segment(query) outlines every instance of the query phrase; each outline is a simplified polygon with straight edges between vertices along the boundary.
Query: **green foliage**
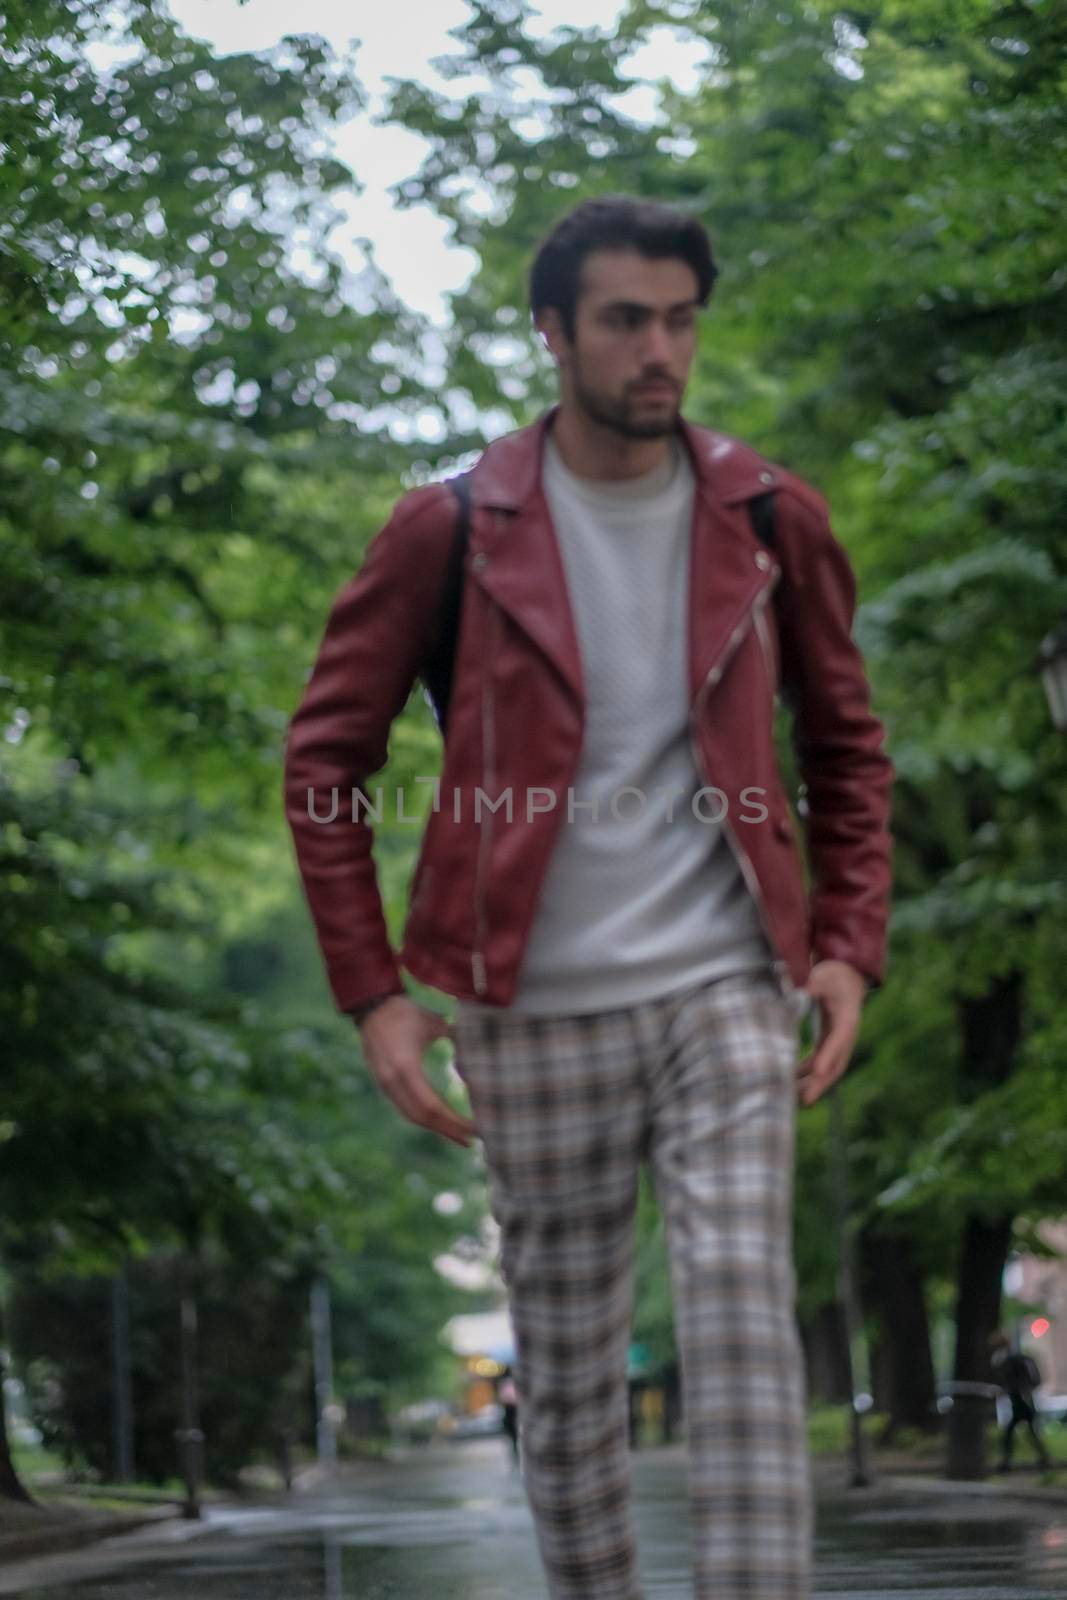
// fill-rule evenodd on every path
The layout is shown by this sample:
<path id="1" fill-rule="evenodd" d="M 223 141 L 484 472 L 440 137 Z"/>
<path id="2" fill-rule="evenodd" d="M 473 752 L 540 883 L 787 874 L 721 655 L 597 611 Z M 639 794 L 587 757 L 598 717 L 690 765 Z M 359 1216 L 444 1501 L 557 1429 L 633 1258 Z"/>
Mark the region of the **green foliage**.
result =
<path id="1" fill-rule="evenodd" d="M 649 1353 L 648 1367 L 651 1373 L 661 1372 L 677 1360 L 669 1262 L 663 1221 L 656 1204 L 654 1191 L 646 1170 L 642 1171 L 639 1193 L 635 1274 L 635 1305 L 633 1325 L 633 1339 L 646 1347 Z"/>
<path id="2" fill-rule="evenodd" d="M 306 1330 L 310 1275 L 307 1262 L 277 1260 L 227 1264 L 220 1260 L 202 1264 L 197 1285 L 201 1415 L 212 1479 L 219 1484 L 235 1483 L 241 1468 L 258 1460 L 276 1460 L 283 1430 L 292 1430 L 303 1443 L 312 1445 L 310 1343 Z M 97 1278 L 44 1278 L 23 1263 L 11 1309 L 12 1344 L 27 1376 L 31 1413 L 47 1447 L 60 1451 L 69 1467 L 83 1467 L 104 1481 L 111 1476 L 110 1281 Z M 181 1421 L 181 1374 L 177 1293 L 183 1270 L 182 1259 L 160 1255 L 141 1263 L 130 1273 L 131 1379 L 135 1461 L 139 1478 L 162 1484 L 177 1475 L 181 1464 L 173 1433 Z"/>
<path id="3" fill-rule="evenodd" d="M 351 1026 L 332 1017 L 280 814 L 281 746 L 331 600 L 396 497 L 411 455 L 383 425 L 381 399 L 408 416 L 426 400 L 401 353 L 419 346 L 423 323 L 399 304 L 372 260 L 355 274 L 330 245 L 352 174 L 326 154 L 322 133 L 364 101 L 349 65 L 314 37 L 290 37 L 269 54 L 216 57 L 152 3 L 47 3 L 6 17 L 0 72 L 9 160 L 0 173 L 0 722 L 6 734 L 0 766 L 0 1022 L 7 1048 L 0 1128 L 0 1250 L 44 1273 L 109 1273 L 117 1262 L 178 1251 L 197 1271 L 246 1271 L 250 1304 L 287 1262 L 341 1268 L 367 1254 L 379 1291 L 393 1244 L 406 1262 L 393 1287 L 391 1353 L 403 1382 L 436 1360 L 426 1326 L 457 1306 L 431 1265 L 453 1236 L 428 1200 L 464 1180 L 460 1157 L 399 1120 L 362 1072 Z M 246 1368 L 242 1428 L 303 1359 L 300 1322 L 279 1316 L 277 1370 Z M 386 1384 L 390 1363 L 371 1334 L 375 1309 L 355 1294 L 349 1316 L 353 1349 L 374 1348 L 366 1370 Z M 247 1436 L 216 1422 L 208 1469 L 230 1472 Z M 412 839 L 381 843 L 396 862 L 388 888 L 395 917 Z M 100 1451 L 107 1432 L 96 1413 L 84 1436 Z"/>

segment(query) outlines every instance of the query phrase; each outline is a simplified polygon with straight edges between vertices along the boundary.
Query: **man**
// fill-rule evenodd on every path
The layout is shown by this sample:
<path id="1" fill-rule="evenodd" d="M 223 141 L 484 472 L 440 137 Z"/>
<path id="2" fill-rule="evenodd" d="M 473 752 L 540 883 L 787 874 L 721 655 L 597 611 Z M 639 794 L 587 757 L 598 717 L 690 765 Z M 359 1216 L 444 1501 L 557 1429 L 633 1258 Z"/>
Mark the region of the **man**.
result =
<path id="1" fill-rule="evenodd" d="M 1015 1430 L 1021 1422 L 1026 1430 L 1043 1469 L 1047 1471 L 1052 1468 L 1052 1461 L 1037 1429 L 1037 1414 L 1033 1395 L 1041 1382 L 1041 1373 L 1035 1358 L 1012 1348 L 1010 1337 L 1004 1330 L 998 1329 L 990 1337 L 990 1361 L 994 1379 L 1010 1401 L 1011 1415 L 1002 1435 L 1000 1459 L 996 1470 L 1003 1473 L 1011 1470 Z"/>
<path id="2" fill-rule="evenodd" d="M 802 1370 L 794 1315 L 791 1228 L 794 1110 L 817 1100 L 846 1070 L 867 988 L 882 982 L 890 866 L 887 805 L 892 773 L 851 629 L 855 581 L 818 493 L 734 439 L 684 420 L 679 413 L 716 267 L 700 222 L 662 204 L 618 196 L 587 201 L 561 220 L 538 249 L 529 280 L 532 317 L 559 370 L 559 405 L 485 450 L 471 474 L 472 518 L 442 776 L 416 868 L 402 952 L 390 951 L 376 886 L 362 785 L 385 761 L 388 730 L 441 636 L 442 594 L 457 516 L 453 490 L 436 483 L 406 494 L 336 603 L 287 747 L 287 811 L 337 1006 L 356 1015 L 369 1068 L 387 1096 L 414 1122 L 460 1143 L 482 1138 L 515 1334 L 526 1488 L 554 1600 L 632 1600 L 641 1594 L 629 1504 L 626 1379 L 635 1202 L 640 1161 L 647 1158 L 667 1228 L 689 1450 L 696 1595 L 787 1600 L 808 1595 L 811 1523 Z M 426 1083 L 421 1053 L 446 1025 L 405 996 L 400 968 L 459 999 L 453 1037 L 474 1120 L 459 1117 Z M 779 692 L 791 710 L 804 802 L 810 897 L 771 735 Z M 817 1006 L 822 1039 L 798 1065 L 796 1026 L 806 1006 Z M 773 493 L 772 538 L 757 536 L 752 502 Z"/>
<path id="3" fill-rule="evenodd" d="M 502 1424 L 503 1430 L 509 1441 L 512 1463 L 517 1467 L 520 1460 L 520 1427 L 518 1411 L 518 1391 L 509 1367 L 504 1373 L 497 1388 L 498 1401 L 502 1408 Z"/>

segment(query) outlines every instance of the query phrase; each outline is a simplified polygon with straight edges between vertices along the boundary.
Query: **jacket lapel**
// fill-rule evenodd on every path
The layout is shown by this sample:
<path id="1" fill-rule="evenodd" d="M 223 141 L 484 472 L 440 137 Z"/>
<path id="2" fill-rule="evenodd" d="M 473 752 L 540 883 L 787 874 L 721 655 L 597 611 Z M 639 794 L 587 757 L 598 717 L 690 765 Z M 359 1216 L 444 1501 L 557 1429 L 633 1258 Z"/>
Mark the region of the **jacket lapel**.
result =
<path id="1" fill-rule="evenodd" d="M 695 699 L 711 671 L 730 654 L 748 627 L 756 597 L 775 580 L 775 564 L 751 526 L 745 500 L 774 487 L 777 476 L 751 449 L 725 435 L 681 421 L 681 432 L 694 468 L 696 489 L 690 547 L 688 634 L 691 701 Z"/>
<path id="2" fill-rule="evenodd" d="M 471 489 L 475 515 L 472 524 L 470 575 L 537 645 L 554 666 L 580 704 L 584 698 L 580 650 L 559 545 L 541 484 L 545 437 L 558 407 L 553 407 L 534 424 L 491 443 L 471 474 Z"/>
<path id="3" fill-rule="evenodd" d="M 773 566 L 748 526 L 745 506 L 725 506 L 697 490 L 690 553 L 689 626 L 690 698 L 694 700 L 712 669 L 730 654 L 748 626 L 754 602 L 764 587 L 774 580 Z M 766 566 L 756 564 L 761 556 Z"/>
<path id="4" fill-rule="evenodd" d="M 476 545 L 472 539 L 471 575 L 498 605 L 541 649 L 581 704 L 584 696 L 580 650 L 561 556 L 546 499 L 540 490 L 517 512 L 496 511 L 491 519 L 483 518 Z"/>

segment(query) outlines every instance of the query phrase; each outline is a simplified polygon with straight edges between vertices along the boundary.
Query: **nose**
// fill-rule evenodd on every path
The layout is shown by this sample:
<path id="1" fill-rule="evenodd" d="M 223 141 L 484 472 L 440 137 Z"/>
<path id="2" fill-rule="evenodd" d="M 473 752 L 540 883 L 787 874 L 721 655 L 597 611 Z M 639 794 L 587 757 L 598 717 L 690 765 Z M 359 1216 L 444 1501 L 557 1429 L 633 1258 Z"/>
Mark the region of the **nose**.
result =
<path id="1" fill-rule="evenodd" d="M 650 321 L 646 329 L 642 349 L 643 362 L 645 371 L 651 374 L 670 374 L 673 351 L 671 336 L 666 326 L 657 322 Z"/>

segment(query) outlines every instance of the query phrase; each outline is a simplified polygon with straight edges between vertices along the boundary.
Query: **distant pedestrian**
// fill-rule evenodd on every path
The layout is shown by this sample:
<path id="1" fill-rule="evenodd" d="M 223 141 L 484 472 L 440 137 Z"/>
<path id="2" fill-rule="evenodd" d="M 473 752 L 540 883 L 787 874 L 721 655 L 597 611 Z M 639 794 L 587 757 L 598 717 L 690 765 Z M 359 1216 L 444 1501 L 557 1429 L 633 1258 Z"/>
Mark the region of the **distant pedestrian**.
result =
<path id="1" fill-rule="evenodd" d="M 498 1400 L 503 1410 L 503 1430 L 509 1439 L 514 1463 L 518 1466 L 520 1455 L 520 1447 L 518 1393 L 514 1379 L 510 1369 L 506 1369 L 498 1387 Z"/>
<path id="2" fill-rule="evenodd" d="M 1041 1385 L 1042 1375 L 1035 1357 L 1012 1348 L 1010 1338 L 1002 1329 L 990 1336 L 991 1363 L 994 1379 L 1011 1402 L 1011 1417 L 1004 1430 L 1001 1441 L 1001 1456 L 997 1470 L 1004 1473 L 1010 1470 L 1015 1431 L 1020 1421 L 1024 1424 L 1043 1468 L 1048 1471 L 1054 1465 L 1038 1432 L 1034 1392 Z"/>

